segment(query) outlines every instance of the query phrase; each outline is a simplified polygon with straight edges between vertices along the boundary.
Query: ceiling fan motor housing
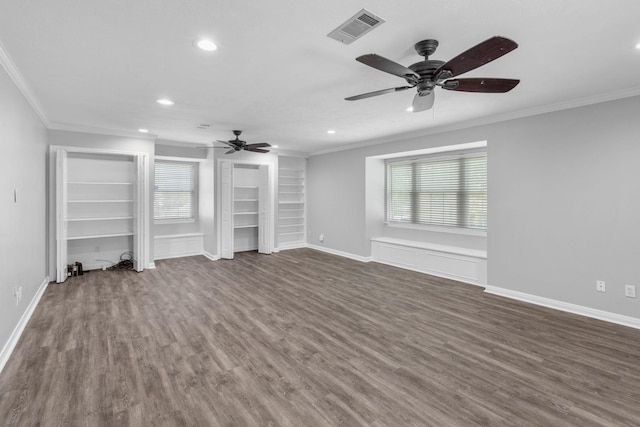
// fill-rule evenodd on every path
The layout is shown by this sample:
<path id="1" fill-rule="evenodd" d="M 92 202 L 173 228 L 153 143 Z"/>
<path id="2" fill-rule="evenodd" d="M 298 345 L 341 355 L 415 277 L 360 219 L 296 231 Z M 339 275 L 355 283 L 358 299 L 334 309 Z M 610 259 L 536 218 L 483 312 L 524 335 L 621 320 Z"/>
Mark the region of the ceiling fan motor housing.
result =
<path id="1" fill-rule="evenodd" d="M 415 72 L 419 76 L 418 83 L 416 86 L 419 93 L 430 93 L 436 85 L 434 77 L 434 72 L 444 64 L 444 61 L 434 60 L 424 60 L 411 65 L 408 68 Z"/>

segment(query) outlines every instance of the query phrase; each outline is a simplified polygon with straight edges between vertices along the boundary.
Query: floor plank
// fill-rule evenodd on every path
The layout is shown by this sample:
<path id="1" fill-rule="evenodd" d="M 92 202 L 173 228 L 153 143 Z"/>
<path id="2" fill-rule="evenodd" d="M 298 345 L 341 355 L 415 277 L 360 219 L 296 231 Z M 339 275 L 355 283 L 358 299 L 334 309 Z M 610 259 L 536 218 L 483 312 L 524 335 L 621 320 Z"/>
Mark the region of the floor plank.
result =
<path id="1" fill-rule="evenodd" d="M 266 256 L 250 252 L 236 254 L 236 260 L 211 262 L 202 256 L 159 261 L 156 269 L 139 273 L 124 271 L 95 271 L 48 287 L 0 377 L 0 421 L 5 426 L 41 425 L 336 426 L 607 425 L 640 426 L 640 331 L 629 328 L 486 294 L 481 288 L 375 263 L 362 263 L 308 249 L 297 249 Z"/>

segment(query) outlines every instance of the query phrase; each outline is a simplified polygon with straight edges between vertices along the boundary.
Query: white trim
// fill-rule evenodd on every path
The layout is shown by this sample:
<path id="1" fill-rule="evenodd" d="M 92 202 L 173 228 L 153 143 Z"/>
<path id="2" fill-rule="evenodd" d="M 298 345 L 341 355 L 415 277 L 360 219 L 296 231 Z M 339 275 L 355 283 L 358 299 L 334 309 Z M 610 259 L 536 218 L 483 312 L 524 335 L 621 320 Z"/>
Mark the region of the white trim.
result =
<path id="1" fill-rule="evenodd" d="M 388 237 L 376 237 L 371 239 L 372 242 L 384 243 L 407 247 L 430 250 L 432 251 L 452 254 L 472 257 L 482 259 L 487 259 L 487 251 L 483 250 L 472 249 L 454 246 L 442 245 L 416 241 L 392 238 Z"/>
<path id="2" fill-rule="evenodd" d="M 0 353 L 0 372 L 2 372 L 21 336 L 24 330 L 36 308 L 49 283 L 49 277 L 45 277 L 43 281 L 29 304 L 5 345 Z"/>
<path id="3" fill-rule="evenodd" d="M 450 234 L 471 235 L 469 236 L 487 237 L 487 232 L 486 230 L 457 227 L 452 227 L 422 224 L 388 221 L 383 224 L 388 227 L 395 228 L 413 229 L 434 232 Z"/>
<path id="4" fill-rule="evenodd" d="M 161 161 L 183 162 L 190 163 L 188 162 L 193 162 L 202 163 L 207 161 L 207 158 L 199 158 L 185 157 L 169 156 L 155 155 L 154 159 L 156 161 L 160 160 Z"/>
<path id="5" fill-rule="evenodd" d="M 485 292 L 489 294 L 500 296 L 525 302 L 558 310 L 601 320 L 633 328 L 640 329 L 640 318 L 636 318 L 587 307 L 551 299 L 508 289 L 490 286 L 486 286 Z"/>
<path id="6" fill-rule="evenodd" d="M 211 254 L 211 253 L 207 251 L 203 251 L 202 255 L 212 261 L 216 261 L 220 260 L 220 256 L 218 255 Z"/>
<path id="7" fill-rule="evenodd" d="M 373 257 L 365 257 L 341 251 L 311 244 L 306 244 L 306 247 L 312 249 L 331 254 L 351 259 L 362 262 L 371 262 Z"/>
<path id="8" fill-rule="evenodd" d="M 11 79 L 18 88 L 45 127 L 49 128 L 50 124 L 42 106 L 32 90 L 14 63 L 6 49 L 0 41 L 0 64 L 5 70 Z"/>
<path id="9" fill-rule="evenodd" d="M 130 131 L 108 128 L 103 128 L 80 125 L 52 122 L 54 123 L 49 123 L 47 127 L 52 130 L 66 131 L 84 133 L 103 135 L 124 137 L 137 139 L 150 140 L 156 140 L 157 135 L 149 133 L 145 134 L 137 131 Z"/>
<path id="10" fill-rule="evenodd" d="M 627 98 L 640 95 L 640 86 L 632 88 L 594 95 L 554 104 L 520 110 L 447 125 L 438 126 L 431 128 L 399 134 L 352 143 L 345 143 L 344 145 L 316 151 L 310 153 L 310 157 L 336 152 L 344 151 L 377 145 L 393 142 L 399 142 L 408 139 L 443 133 L 517 119 L 585 106 Z"/>
<path id="11" fill-rule="evenodd" d="M 156 266 L 154 262 L 151 262 L 147 264 L 146 268 L 149 269 L 155 269 L 156 267 Z"/>

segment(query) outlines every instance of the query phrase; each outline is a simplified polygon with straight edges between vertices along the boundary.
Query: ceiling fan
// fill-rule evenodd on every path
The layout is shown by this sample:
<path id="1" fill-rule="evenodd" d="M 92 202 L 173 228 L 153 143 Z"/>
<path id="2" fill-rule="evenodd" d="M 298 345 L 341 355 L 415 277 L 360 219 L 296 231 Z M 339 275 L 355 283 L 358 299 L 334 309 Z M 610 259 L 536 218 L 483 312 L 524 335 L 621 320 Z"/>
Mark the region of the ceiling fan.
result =
<path id="1" fill-rule="evenodd" d="M 263 149 L 271 146 L 270 144 L 265 142 L 261 143 L 257 143 L 247 144 L 248 142 L 238 139 L 242 132 L 241 130 L 233 130 L 233 134 L 235 135 L 235 139 L 227 141 L 217 140 L 215 141 L 228 145 L 226 146 L 232 147 L 224 154 L 231 154 L 240 151 L 244 150 L 252 152 L 264 153 L 268 153 L 270 150 Z M 204 147 L 207 148 L 229 148 L 227 147 Z"/>
<path id="2" fill-rule="evenodd" d="M 390 93 L 402 91 L 416 87 L 417 91 L 412 104 L 412 111 L 417 112 L 431 109 L 434 102 L 434 90 L 436 86 L 453 91 L 495 93 L 504 93 L 514 88 L 521 81 L 516 79 L 488 78 L 468 78 L 454 79 L 454 77 L 470 71 L 497 59 L 518 47 L 517 43 L 509 39 L 499 36 L 494 36 L 465 51 L 447 62 L 428 59 L 435 51 L 439 44 L 437 40 L 429 39 L 418 42 L 414 47 L 419 56 L 423 56 L 424 60 L 406 67 L 376 54 L 370 54 L 359 56 L 356 60 L 369 66 L 405 79 L 408 85 L 380 90 L 349 97 L 344 100 L 353 101 Z"/>

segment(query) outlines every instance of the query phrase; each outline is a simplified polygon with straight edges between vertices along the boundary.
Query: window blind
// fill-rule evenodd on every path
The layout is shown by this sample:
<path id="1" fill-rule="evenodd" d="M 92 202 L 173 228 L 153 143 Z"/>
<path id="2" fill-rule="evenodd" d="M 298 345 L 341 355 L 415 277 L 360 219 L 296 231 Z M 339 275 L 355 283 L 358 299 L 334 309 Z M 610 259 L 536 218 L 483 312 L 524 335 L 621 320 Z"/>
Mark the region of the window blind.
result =
<path id="1" fill-rule="evenodd" d="M 194 198 L 195 182 L 194 173 L 195 165 L 188 163 L 155 162 L 155 169 L 154 200 L 154 219 L 159 220 L 194 219 Z"/>
<path id="2" fill-rule="evenodd" d="M 435 158 L 406 161 L 390 162 L 387 167 L 388 204 L 387 217 L 388 221 L 478 229 L 486 229 L 487 217 L 487 190 L 486 153 L 449 158 Z"/>

